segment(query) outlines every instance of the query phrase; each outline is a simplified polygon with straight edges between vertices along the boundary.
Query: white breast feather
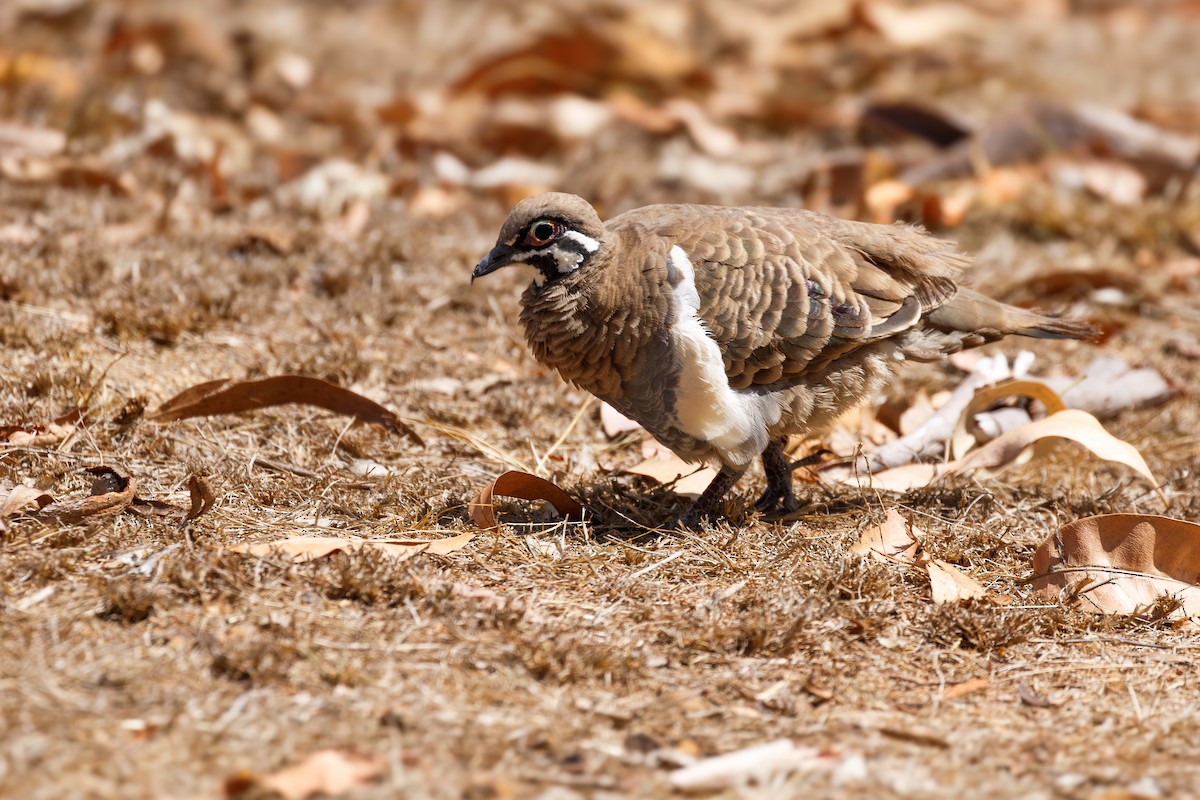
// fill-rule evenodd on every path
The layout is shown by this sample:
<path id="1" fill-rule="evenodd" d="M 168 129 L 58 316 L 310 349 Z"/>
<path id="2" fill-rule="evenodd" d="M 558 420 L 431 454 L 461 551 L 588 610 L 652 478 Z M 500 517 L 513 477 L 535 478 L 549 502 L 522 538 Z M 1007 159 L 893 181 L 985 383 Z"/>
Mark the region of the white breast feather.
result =
<path id="1" fill-rule="evenodd" d="M 676 425 L 686 434 L 709 443 L 721 453 L 723 460 L 734 466 L 744 466 L 764 450 L 768 442 L 768 427 L 778 422 L 781 415 L 781 404 L 767 394 L 759 394 L 732 389 L 729 385 L 719 347 L 709 334 L 699 314 L 700 300 L 696 287 L 694 268 L 682 249 L 675 245 L 669 253 L 670 264 L 683 276 L 673 288 L 676 316 L 674 332 L 682 363 L 676 395 Z"/>

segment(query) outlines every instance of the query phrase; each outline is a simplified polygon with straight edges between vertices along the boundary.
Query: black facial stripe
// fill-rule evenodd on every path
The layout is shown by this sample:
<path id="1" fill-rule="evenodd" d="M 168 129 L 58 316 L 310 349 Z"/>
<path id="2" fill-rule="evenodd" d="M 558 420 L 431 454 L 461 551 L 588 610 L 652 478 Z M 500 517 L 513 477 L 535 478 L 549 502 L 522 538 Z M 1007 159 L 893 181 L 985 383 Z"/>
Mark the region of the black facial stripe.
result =
<path id="1" fill-rule="evenodd" d="M 585 259 L 591 254 L 581 242 L 571 237 L 560 237 L 552 243 L 551 248 L 556 248 L 561 251 L 583 256 Z"/>
<path id="2" fill-rule="evenodd" d="M 556 277 L 560 275 L 557 265 L 557 262 L 553 255 L 546 251 L 540 251 L 524 260 L 525 263 L 537 269 L 548 278 Z"/>

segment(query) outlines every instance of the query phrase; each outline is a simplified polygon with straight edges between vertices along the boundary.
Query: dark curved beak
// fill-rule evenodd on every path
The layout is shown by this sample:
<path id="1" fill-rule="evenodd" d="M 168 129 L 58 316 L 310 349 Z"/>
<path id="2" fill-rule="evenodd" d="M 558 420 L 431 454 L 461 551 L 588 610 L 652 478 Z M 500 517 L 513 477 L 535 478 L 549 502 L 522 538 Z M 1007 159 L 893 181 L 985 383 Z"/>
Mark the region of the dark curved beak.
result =
<path id="1" fill-rule="evenodd" d="M 471 276 L 471 281 L 491 273 L 511 263 L 511 257 L 514 252 L 514 248 L 501 244 L 497 244 L 484 259 L 475 266 Z"/>

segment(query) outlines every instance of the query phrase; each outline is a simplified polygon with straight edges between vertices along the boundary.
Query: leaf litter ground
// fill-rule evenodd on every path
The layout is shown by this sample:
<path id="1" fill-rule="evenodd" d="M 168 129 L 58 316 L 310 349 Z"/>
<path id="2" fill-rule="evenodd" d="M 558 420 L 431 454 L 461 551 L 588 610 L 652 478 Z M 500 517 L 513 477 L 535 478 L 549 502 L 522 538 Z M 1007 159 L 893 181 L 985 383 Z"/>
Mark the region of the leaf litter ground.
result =
<path id="1" fill-rule="evenodd" d="M 138 495 L 188 508 L 190 477 L 202 476 L 216 498 L 210 512 L 186 522 L 178 514 L 95 516 L 69 525 L 14 521 L 1 541 L 0 782 L 16 797 L 209 797 L 281 787 L 266 777 L 331 750 L 371 760 L 351 796 L 554 797 L 660 796 L 671 790 L 670 772 L 696 759 L 789 739 L 817 762 L 765 789 L 726 789 L 728 796 L 959 796 L 1179 796 L 1193 790 L 1200 737 L 1194 639 L 1152 608 L 1136 616 L 1099 617 L 1041 598 L 1026 583 L 1036 547 L 1060 526 L 1089 513 L 1162 511 L 1155 494 L 1123 472 L 1068 449 L 979 483 L 963 478 L 900 495 L 802 486 L 803 513 L 792 523 L 762 521 L 749 512 L 758 484 L 744 486 L 725 507 L 731 519 L 692 534 L 645 534 L 684 503 L 665 489 L 618 472 L 642 459 L 637 437 L 605 438 L 597 406 L 531 361 L 515 321 L 521 275 L 471 289 L 468 269 L 490 245 L 513 188 L 503 186 L 467 203 L 453 186 L 433 195 L 401 178 L 370 202 L 367 224 L 351 201 L 329 218 L 279 197 L 265 206 L 231 201 L 219 213 L 181 188 L 164 215 L 172 185 L 219 193 L 213 176 L 179 177 L 183 155 L 151 149 L 131 162 L 142 189 L 122 194 L 129 181 L 0 181 L 7 236 L 0 273 L 0 424 L 25 427 L 35 438 L 0 448 L 0 479 L 59 497 L 88 497 L 91 468 L 113 465 L 134 478 Z M 946 233 L 981 254 L 970 278 L 1000 295 L 1068 261 L 1086 272 L 1124 266 L 1170 288 L 1083 311 L 1111 318 L 1119 332 L 1104 346 L 1135 364 L 1156 366 L 1182 388 L 1197 386 L 1193 273 L 1169 271 L 1195 247 L 1166 236 L 1197 202 L 1117 208 L 1109 199 L 1035 185 L 1026 197 L 980 208 Z M 403 541 L 471 532 L 470 500 L 506 469 L 535 469 L 586 502 L 591 519 L 567 523 L 532 505 L 502 504 L 500 529 L 480 533 L 460 551 L 395 560 L 370 548 L 297 564 L 283 553 L 253 558 L 232 549 L 301 535 Z M 258 379 L 290 373 L 326 379 L 390 406 L 426 445 L 299 405 L 160 424 L 147 413 L 187 388 L 218 378 Z M 699 177 L 649 181 L 673 144 L 611 134 L 595 139 L 569 186 L 621 208 L 661 199 L 796 203 L 809 199 L 765 185 L 717 193 Z M 1138 448 L 1173 495 L 1172 517 L 1200 519 L 1194 479 L 1198 409 L 1186 394 L 1155 408 L 1129 411 L 1105 425 Z M 920 528 L 928 555 L 969 575 L 1001 599 L 934 603 L 926 567 L 850 555 L 852 546 L 897 507 Z M 162 78 L 204 97 L 184 67 L 206 58 L 203 24 L 190 17 L 179 40 L 134 30 L 121 80 L 143 88 L 155 76 L 152 44 L 169 59 Z M 362 33 L 351 15 L 308 10 L 310 24 L 328 14 L 312 52 L 336 49 L 326 69 L 350 84 L 366 81 L 359 57 L 396 58 L 394 41 Z M 1055 48 L 1073 65 L 1095 32 L 1127 24 L 1118 13 L 1060 19 Z M 95 17 L 25 20 L 15 35 L 56 37 L 64 24 L 96 38 L 110 6 L 81 2 Z M 903 58 L 902 74 L 977 121 L 988 111 Z M 939 365 L 905 370 L 892 396 L 953 387 L 955 371 Z M 1039 363 L 1079 373 L 1095 351 L 1078 344 L 1038 344 Z M 1008 89 L 1054 60 L 1007 60 L 997 36 L 986 54 L 1008 68 Z M 280 115 L 318 116 L 271 82 L 253 88 Z M 271 3 L 249 3 L 236 19 L 252 28 L 282 12 Z M 371 138 L 348 116 L 338 134 L 366 153 Z M 678 89 L 669 60 L 634 66 Z M 86 405 L 87 424 L 58 431 L 51 422 Z M 337 44 L 350 28 L 362 35 L 360 57 Z M 431 10 L 425 25 L 447 24 L 446 49 L 463 33 Z M 948 49 L 967 77 L 981 69 L 964 51 Z M 16 106 L 45 111 L 43 96 L 18 95 Z M 365 18 L 419 14 L 366 5 Z M 422 163 L 419 151 L 401 141 L 402 164 Z M 788 145 L 812 154 L 817 144 L 801 135 Z M 302 78 L 287 61 L 271 80 Z M 497 3 L 497 31 L 516 23 Z M 1180 65 L 1154 64 L 1154 75 L 1180 74 Z M 713 2 L 714 24 L 735 25 Z M 1075 77 L 1072 92 L 1100 92 Z M 818 41 L 810 56 L 833 59 Z"/>

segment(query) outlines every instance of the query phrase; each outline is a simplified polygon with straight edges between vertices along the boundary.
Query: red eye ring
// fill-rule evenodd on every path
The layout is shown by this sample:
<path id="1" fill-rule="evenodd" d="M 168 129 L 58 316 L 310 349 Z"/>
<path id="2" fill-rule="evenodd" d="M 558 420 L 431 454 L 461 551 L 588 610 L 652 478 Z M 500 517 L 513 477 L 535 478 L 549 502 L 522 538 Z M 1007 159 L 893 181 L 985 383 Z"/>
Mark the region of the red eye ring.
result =
<path id="1" fill-rule="evenodd" d="M 558 236 L 562 230 L 561 224 L 553 220 L 541 219 L 531 224 L 527 232 L 524 243 L 530 246 L 539 247 L 547 244 Z"/>

